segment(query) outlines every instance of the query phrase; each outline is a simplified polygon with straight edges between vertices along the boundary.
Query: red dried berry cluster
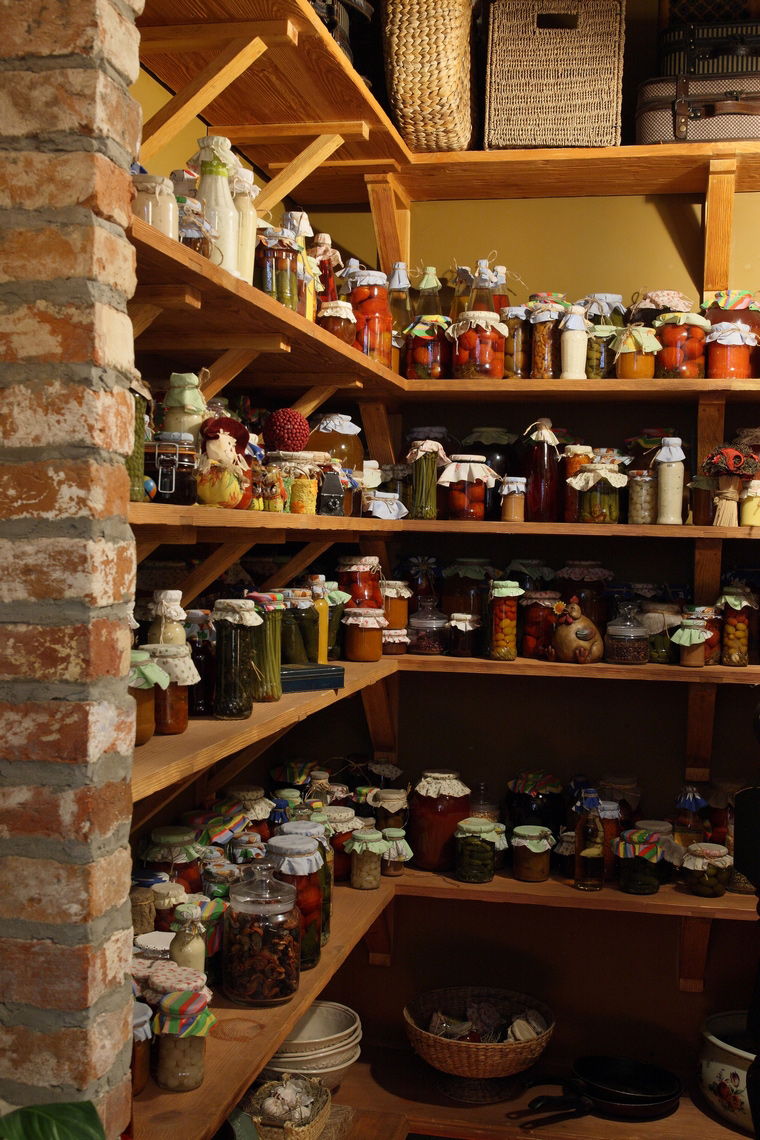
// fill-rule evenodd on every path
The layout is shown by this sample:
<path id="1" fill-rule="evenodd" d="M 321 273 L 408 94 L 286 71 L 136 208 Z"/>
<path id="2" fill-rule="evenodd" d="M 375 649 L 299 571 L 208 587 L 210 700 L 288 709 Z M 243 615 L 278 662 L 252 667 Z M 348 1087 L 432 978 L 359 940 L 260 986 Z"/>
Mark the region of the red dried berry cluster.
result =
<path id="1" fill-rule="evenodd" d="M 308 422 L 302 414 L 291 408 L 282 408 L 273 412 L 267 419 L 263 429 L 263 440 L 268 450 L 276 450 L 296 452 L 301 451 L 305 448 L 310 432 Z"/>

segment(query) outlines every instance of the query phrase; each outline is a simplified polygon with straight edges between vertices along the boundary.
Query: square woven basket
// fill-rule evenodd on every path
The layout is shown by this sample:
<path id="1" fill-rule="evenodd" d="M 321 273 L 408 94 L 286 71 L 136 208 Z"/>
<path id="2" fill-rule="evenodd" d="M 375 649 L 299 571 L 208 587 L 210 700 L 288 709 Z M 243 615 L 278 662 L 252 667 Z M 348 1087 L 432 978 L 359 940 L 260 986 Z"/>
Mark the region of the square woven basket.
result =
<path id="1" fill-rule="evenodd" d="M 485 148 L 579 146 L 594 147 L 620 145 L 625 0 L 490 0 L 485 121 Z"/>

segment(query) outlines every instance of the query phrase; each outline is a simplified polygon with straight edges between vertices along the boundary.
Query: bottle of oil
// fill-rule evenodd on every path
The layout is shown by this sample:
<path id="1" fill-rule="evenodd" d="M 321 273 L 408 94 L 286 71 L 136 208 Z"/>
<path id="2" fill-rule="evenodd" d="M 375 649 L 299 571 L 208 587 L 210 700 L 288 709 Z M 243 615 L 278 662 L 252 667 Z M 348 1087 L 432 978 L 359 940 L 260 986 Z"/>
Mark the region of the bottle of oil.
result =
<path id="1" fill-rule="evenodd" d="M 482 259 L 477 261 L 477 266 L 473 281 L 468 304 L 468 311 L 480 311 L 495 312 L 493 294 L 494 278 L 487 259 Z"/>
<path id="2" fill-rule="evenodd" d="M 587 891 L 601 890 L 604 882 L 604 830 L 599 811 L 599 796 L 595 789 L 588 788 L 583 790 L 579 807 L 579 818 L 576 827 L 574 885 L 576 889 Z"/>

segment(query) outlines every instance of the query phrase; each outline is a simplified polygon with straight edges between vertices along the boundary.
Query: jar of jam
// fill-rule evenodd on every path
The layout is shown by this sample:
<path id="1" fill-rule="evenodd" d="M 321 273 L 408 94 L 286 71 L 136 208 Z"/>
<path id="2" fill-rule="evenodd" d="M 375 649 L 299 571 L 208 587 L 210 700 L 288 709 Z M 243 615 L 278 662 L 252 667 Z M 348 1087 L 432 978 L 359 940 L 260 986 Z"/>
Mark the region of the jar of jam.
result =
<path id="1" fill-rule="evenodd" d="M 498 315 L 494 312 L 466 310 L 445 333 L 453 345 L 453 372 L 455 380 L 478 376 L 499 379 L 504 377 L 504 348 L 509 329 L 500 322 Z"/>
<path id="2" fill-rule="evenodd" d="M 530 825 L 543 827 L 553 835 L 558 835 L 563 828 L 565 819 L 565 805 L 562 793 L 562 781 L 551 772 L 544 770 L 523 770 L 507 784 L 506 809 L 508 818 L 514 826 Z"/>
<path id="3" fill-rule="evenodd" d="M 555 582 L 559 589 L 561 600 L 567 603 L 575 596 L 584 616 L 594 623 L 603 637 L 607 619 L 607 607 L 604 595 L 606 584 L 614 577 L 613 572 L 604 568 L 600 562 L 585 560 L 568 560 L 563 568 L 557 572 Z"/>
<path id="4" fill-rule="evenodd" d="M 646 895 L 657 893 L 662 879 L 659 869 L 659 864 L 663 858 L 663 850 L 659 842 L 659 835 L 640 829 L 624 831 L 619 838 L 613 841 L 611 850 L 618 863 L 621 890 L 627 894 Z"/>
<path id="5" fill-rule="evenodd" d="M 155 828 L 151 833 L 151 839 L 143 855 L 143 865 L 149 870 L 166 872 L 172 882 L 182 883 L 187 893 L 201 893 L 203 889 L 199 863 L 200 849 L 196 843 L 194 832 L 183 827 L 170 826 Z"/>
<path id="6" fill-rule="evenodd" d="M 176 505 L 195 505 L 197 500 L 197 470 L 198 460 L 192 434 L 176 432 L 160 432 L 154 441 L 146 441 L 144 445 L 144 467 L 146 479 L 151 480 L 154 488 L 148 490 L 149 498 L 157 503 Z"/>
<path id="7" fill-rule="evenodd" d="M 361 270 L 351 277 L 352 289 L 350 295 L 350 301 L 356 320 L 354 347 L 369 358 L 390 369 L 392 362 L 392 340 L 393 320 L 389 304 L 388 289 L 388 279 L 384 273 L 373 271 Z"/>
<path id="8" fill-rule="evenodd" d="M 704 314 L 712 325 L 724 323 L 742 324 L 757 336 L 760 326 L 760 306 L 756 303 L 753 292 L 746 290 L 729 289 L 716 292 L 713 301 L 702 303 Z M 760 376 L 760 340 L 750 350 L 750 376 L 755 377 Z"/>
<path id="9" fill-rule="evenodd" d="M 712 379 L 749 379 L 752 374 L 752 350 L 759 344 L 757 336 L 746 325 L 723 322 L 713 326 L 706 339 L 707 345 L 707 376 Z"/>
<path id="10" fill-rule="evenodd" d="M 401 828 L 390 827 L 382 831 L 383 838 L 389 845 L 382 857 L 381 874 L 386 876 L 397 877 L 403 874 L 404 864 L 412 858 L 412 850 L 405 838 L 405 831 Z"/>
<path id="11" fill-rule="evenodd" d="M 456 865 L 456 878 L 460 881 L 468 883 L 486 883 L 493 880 L 495 869 L 495 856 L 496 834 L 492 822 L 488 820 L 468 817 L 458 823 L 455 833 Z"/>
<path id="12" fill-rule="evenodd" d="M 382 583 L 380 588 L 384 601 L 384 609 L 388 624 L 387 629 L 391 631 L 406 630 L 409 613 L 409 599 L 413 594 L 406 581 L 396 580 L 387 580 Z"/>
<path id="13" fill-rule="evenodd" d="M 463 612 L 481 615 L 486 609 L 490 585 L 493 578 L 498 576 L 498 571 L 487 558 L 458 558 L 450 565 L 444 569 L 441 590 L 441 611 L 448 616 L 455 612 Z"/>
<path id="14" fill-rule="evenodd" d="M 456 657 L 473 657 L 480 656 L 481 628 L 481 619 L 476 615 L 465 613 L 455 613 L 450 616 L 449 629 L 449 655 Z"/>
<path id="15" fill-rule="evenodd" d="M 484 455 L 465 455 L 459 454 L 451 457 L 451 463 L 447 465 L 438 480 L 439 485 L 447 488 L 447 514 L 449 519 L 461 521 L 485 519 L 486 490 L 494 488 L 499 481 L 499 477 L 486 463 Z"/>
<path id="16" fill-rule="evenodd" d="M 679 662 L 681 666 L 692 667 L 703 667 L 706 662 L 706 645 L 709 635 L 703 620 L 684 615 L 680 627 L 673 636 L 672 641 L 679 646 L 680 653 Z"/>
<path id="17" fill-rule="evenodd" d="M 409 822 L 407 832 L 415 866 L 424 871 L 450 871 L 454 869 L 456 856 L 454 836 L 458 823 L 468 817 L 470 808 L 469 788 L 461 782 L 458 772 L 438 769 L 424 771 L 409 800 Z"/>
<path id="18" fill-rule="evenodd" d="M 276 835 L 267 842 L 267 852 L 274 867 L 276 877 L 296 888 L 296 902 L 301 918 L 300 970 L 311 969 L 319 963 L 321 953 L 322 911 L 323 896 L 322 883 L 320 872 L 324 862 L 318 841 L 313 837 L 297 835 Z"/>
<path id="19" fill-rule="evenodd" d="M 360 609 L 346 609 L 341 623 L 345 626 L 344 651 L 347 661 L 362 662 L 379 661 L 383 654 L 383 630 L 387 625 L 384 610 Z"/>
<path id="20" fill-rule="evenodd" d="M 566 445 L 560 459 L 559 477 L 559 484 L 561 507 L 561 516 L 565 522 L 575 523 L 580 521 L 580 493 L 573 487 L 568 485 L 567 480 L 574 477 L 580 473 L 585 465 L 591 463 L 593 459 L 593 450 L 590 446 L 580 445 Z"/>
<path id="21" fill-rule="evenodd" d="M 383 609 L 384 600 L 380 582 L 381 570 L 379 556 L 346 556 L 338 559 L 338 586 L 340 590 L 350 595 L 350 600 L 346 602 L 346 611 L 358 608 Z"/>
<path id="22" fill-rule="evenodd" d="M 508 330 L 505 339 L 505 362 L 504 377 L 509 378 L 529 378 L 531 374 L 531 326 L 527 305 L 505 307 L 500 310 L 500 321 Z"/>
<path id="23" fill-rule="evenodd" d="M 374 828 L 365 828 L 353 832 L 345 844 L 345 851 L 351 855 L 351 867 L 350 880 L 352 888 L 362 890 L 379 888 L 381 880 L 381 864 L 383 855 L 388 851 L 390 845 L 383 837 L 382 833 Z"/>
<path id="24" fill-rule="evenodd" d="M 522 611 L 523 634 L 522 639 L 522 657 L 546 659 L 548 650 L 552 648 L 552 640 L 557 618 L 556 606 L 560 599 L 560 593 L 556 591 L 527 591 L 519 601 Z"/>
<path id="25" fill-rule="evenodd" d="M 405 828 L 408 820 L 408 802 L 406 790 L 402 789 L 384 788 L 386 789 L 373 789 L 368 797 L 368 801 L 375 810 L 376 823 L 378 830 L 384 831 L 388 828 Z"/>
<path id="26" fill-rule="evenodd" d="M 446 330 L 450 325 L 450 319 L 446 316 L 432 314 L 417 317 L 411 325 L 405 329 L 405 366 L 404 373 L 407 379 L 440 379 L 449 377 L 451 368 L 451 344 L 446 335 Z"/>
<path id="27" fill-rule="evenodd" d="M 407 653 L 409 643 L 410 639 L 405 629 L 384 629 L 382 632 L 382 649 L 383 655 L 403 655 Z"/>
<path id="28" fill-rule="evenodd" d="M 711 327 L 709 320 L 695 313 L 672 313 L 665 315 L 656 322 L 654 328 L 655 334 L 662 347 L 656 358 L 656 377 L 660 379 L 677 378 L 699 379 L 705 377 L 705 338 Z"/>
<path id="29" fill-rule="evenodd" d="M 189 687 L 200 681 L 200 675 L 192 661 L 190 645 L 163 645 L 147 644 L 144 649 L 150 656 L 152 662 L 164 670 L 169 677 L 171 683 L 164 689 L 157 685 L 155 703 L 156 735 L 176 735 L 184 733 L 188 727 L 189 705 Z"/>
<path id="30" fill-rule="evenodd" d="M 489 642 L 488 654 L 492 660 L 503 661 L 514 661 L 517 656 L 517 632 L 518 600 L 525 592 L 515 581 L 500 580 L 492 582 L 489 600 L 487 633 Z"/>
<path id="31" fill-rule="evenodd" d="M 555 842 L 549 830 L 540 826 L 532 825 L 521 825 L 514 828 L 511 838 L 514 876 L 516 880 L 526 882 L 542 882 L 548 880 L 550 871 L 550 854 Z"/>
<path id="32" fill-rule="evenodd" d="M 652 329 L 637 325 L 631 325 L 619 331 L 611 343 L 616 355 L 616 375 L 618 379 L 654 379 L 657 354 L 661 351 L 661 346 Z"/>
<path id="33" fill-rule="evenodd" d="M 410 618 L 408 634 L 410 639 L 407 652 L 422 655 L 442 655 L 447 653 L 449 645 L 449 624 L 445 615 L 435 608 L 434 598 L 420 598 L 418 611 Z"/>
<path id="34" fill-rule="evenodd" d="M 361 829 L 364 825 L 364 821 L 357 816 L 353 808 L 346 806 L 337 806 L 330 804 L 323 810 L 334 833 L 330 837 L 330 841 L 334 854 L 334 879 L 335 883 L 348 881 L 350 877 L 351 862 L 350 855 L 345 852 L 345 844 L 355 830 Z"/>
<path id="35" fill-rule="evenodd" d="M 316 321 L 321 328 L 335 336 L 345 344 L 353 344 L 356 336 L 356 319 L 350 302 L 334 300 L 321 305 Z"/>

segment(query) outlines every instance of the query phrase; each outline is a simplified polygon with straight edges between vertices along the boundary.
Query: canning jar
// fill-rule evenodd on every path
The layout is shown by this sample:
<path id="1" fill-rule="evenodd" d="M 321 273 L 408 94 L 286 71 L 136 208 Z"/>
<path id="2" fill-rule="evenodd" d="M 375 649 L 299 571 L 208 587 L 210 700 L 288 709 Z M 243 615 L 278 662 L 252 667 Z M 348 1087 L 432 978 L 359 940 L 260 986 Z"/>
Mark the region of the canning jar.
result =
<path id="1" fill-rule="evenodd" d="M 522 608 L 522 624 L 523 628 L 521 657 L 546 659 L 548 650 L 552 648 L 552 640 L 557 618 L 557 604 L 561 599 L 558 591 L 538 591 L 528 590 L 520 600 L 519 604 Z"/>
<path id="2" fill-rule="evenodd" d="M 452 361 L 454 379 L 461 379 L 479 376 L 494 379 L 502 379 L 504 375 L 504 353 L 505 339 L 509 331 L 500 321 L 497 313 L 479 310 L 466 310 L 446 331 L 446 335 L 453 345 Z"/>
<path id="3" fill-rule="evenodd" d="M 686 785 L 679 794 L 676 800 L 676 814 L 674 828 L 674 838 L 676 842 L 685 848 L 702 839 L 704 835 L 705 825 L 704 814 L 707 807 L 707 802 L 698 792 L 695 785 Z"/>
<path id="4" fill-rule="evenodd" d="M 174 924 L 175 934 L 169 946 L 169 958 L 179 966 L 204 971 L 206 955 L 205 928 L 201 922 L 201 908 L 197 904 L 181 903 L 175 907 Z"/>
<path id="5" fill-rule="evenodd" d="M 552 772 L 541 770 L 524 770 L 507 783 L 506 806 L 508 818 L 514 826 L 542 826 L 552 834 L 558 834 L 563 827 L 565 816 L 565 805 L 562 793 L 562 782 Z"/>
<path id="6" fill-rule="evenodd" d="M 620 836 L 622 828 L 621 809 L 617 801 L 613 799 L 608 800 L 601 798 L 601 792 L 597 789 L 598 795 L 600 796 L 598 808 L 604 834 L 603 856 L 604 860 L 604 882 L 610 882 L 615 878 L 616 866 L 612 850 L 612 843 Z"/>
<path id="7" fill-rule="evenodd" d="M 405 838 L 405 832 L 402 828 L 390 827 L 382 830 L 383 839 L 390 845 L 382 856 L 381 869 L 381 875 L 396 877 L 403 874 L 404 864 L 412 858 L 412 850 Z"/>
<path id="8" fill-rule="evenodd" d="M 657 378 L 681 378 L 696 379 L 705 377 L 705 338 L 711 327 L 710 321 L 696 313 L 672 313 L 664 316 L 654 323 L 654 331 L 662 347 L 657 357 L 655 374 Z"/>
<path id="9" fill-rule="evenodd" d="M 568 488 L 576 490 L 579 495 L 578 517 L 580 522 L 596 524 L 615 524 L 619 522 L 620 512 L 620 490 L 628 484 L 628 476 L 618 471 L 617 465 L 612 463 L 587 463 L 578 474 L 567 481 Z"/>
<path id="10" fill-rule="evenodd" d="M 708 793 L 709 820 L 711 831 L 711 841 L 720 844 L 725 844 L 730 827 L 734 827 L 735 809 L 735 794 L 747 785 L 745 780 L 726 780 L 714 779 Z"/>
<path id="11" fill-rule="evenodd" d="M 465 558 L 458 558 L 443 570 L 440 607 L 444 614 L 448 616 L 455 612 L 464 612 L 479 615 L 485 611 L 490 583 L 499 573 L 487 558 Z"/>
<path id="12" fill-rule="evenodd" d="M 633 665 L 638 664 L 647 664 L 649 660 L 649 635 L 645 624 L 636 616 L 638 607 L 636 602 L 620 601 L 618 618 L 608 624 L 605 639 L 605 659 L 608 663 Z"/>
<path id="13" fill-rule="evenodd" d="M 147 643 L 154 645 L 164 645 L 185 646 L 186 642 L 185 622 L 187 615 L 181 604 L 182 594 L 180 590 L 156 590 L 153 594 L 153 599 L 149 604 L 149 610 L 152 620 L 144 640 Z"/>
<path id="14" fill-rule="evenodd" d="M 612 346 L 614 338 L 620 326 L 609 323 L 593 324 L 588 340 L 585 369 L 587 377 L 591 379 L 607 379 L 615 376 L 615 353 Z"/>
<path id="15" fill-rule="evenodd" d="M 409 642 L 409 638 L 406 629 L 384 629 L 382 632 L 382 651 L 383 655 L 402 655 L 407 653 Z"/>
<path id="16" fill-rule="evenodd" d="M 460 821 L 468 817 L 470 808 L 470 790 L 459 778 L 459 772 L 448 770 L 424 770 L 409 799 L 409 821 L 407 831 L 415 866 L 424 871 L 452 871 L 455 864 L 455 851 L 454 834 Z"/>
<path id="17" fill-rule="evenodd" d="M 447 514 L 449 519 L 462 521 L 469 520 L 483 520 L 485 516 L 486 489 L 494 487 L 498 481 L 498 475 L 488 467 L 483 455 L 454 455 L 438 480 L 439 485 L 447 488 Z"/>
<path id="18" fill-rule="evenodd" d="M 560 320 L 567 308 L 562 294 L 533 294 L 528 305 L 532 329 L 531 344 L 531 378 L 536 379 L 557 379 L 562 371 Z"/>
<path id="19" fill-rule="evenodd" d="M 688 298 L 679 292 L 672 290 L 656 290 L 634 295 L 627 319 L 629 323 L 649 325 L 669 313 L 687 313 L 693 308 L 693 302 Z"/>
<path id="20" fill-rule="evenodd" d="M 295 312 L 298 308 L 298 269 L 299 247 L 292 230 L 269 227 L 259 233 L 254 258 L 253 285 Z"/>
<path id="21" fill-rule="evenodd" d="M 568 560 L 563 568 L 558 571 L 555 577 L 555 585 L 559 587 L 561 600 L 568 604 L 575 597 L 583 615 L 591 620 L 603 636 L 606 627 L 607 609 L 604 593 L 606 585 L 613 577 L 613 572 L 602 567 L 601 562 L 589 560 Z"/>
<path id="22" fill-rule="evenodd" d="M 500 323 L 507 328 L 504 350 L 504 377 L 509 378 L 529 378 L 531 374 L 531 341 L 532 327 L 530 322 L 528 306 L 523 305 L 505 307 L 500 310 Z"/>
<path id="23" fill-rule="evenodd" d="M 628 523 L 634 525 L 651 525 L 657 522 L 657 486 L 656 471 L 648 469 L 646 470 L 631 470 L 628 474 Z"/>
<path id="24" fill-rule="evenodd" d="M 682 865 L 683 878 L 692 894 L 708 898 L 716 898 L 724 895 L 731 875 L 733 860 L 726 847 L 717 844 L 705 843 L 694 843 L 687 848 Z"/>
<path id="25" fill-rule="evenodd" d="M 514 522 L 525 522 L 526 481 L 526 477 L 505 476 L 500 484 L 499 493 L 501 503 L 499 516 L 501 521 Z"/>
<path id="26" fill-rule="evenodd" d="M 425 314 L 417 317 L 404 331 L 405 337 L 405 366 L 404 373 L 407 379 L 434 379 L 449 378 L 451 366 L 451 343 L 445 334 L 451 323 L 448 317 L 438 314 Z"/>
<path id="27" fill-rule="evenodd" d="M 616 355 L 616 375 L 618 379 L 652 379 L 655 373 L 656 357 L 661 347 L 652 329 L 637 325 L 630 325 L 616 333 L 612 341 L 611 346 Z"/>
<path id="28" fill-rule="evenodd" d="M 589 341 L 589 335 L 592 329 L 592 323 L 585 318 L 583 305 L 573 305 L 560 319 L 561 336 L 560 337 L 562 369 L 560 379 L 586 379 L 586 363 Z"/>
<path id="29" fill-rule="evenodd" d="M 218 599 L 211 616 L 217 633 L 216 648 L 216 688 L 214 700 L 214 717 L 225 720 L 246 719 L 251 715 L 253 703 L 253 627 L 262 624 L 262 617 L 256 610 L 256 602 L 246 599 Z"/>
<path id="30" fill-rule="evenodd" d="M 407 456 L 407 462 L 412 466 L 412 493 L 410 513 L 410 519 L 436 519 L 438 511 L 437 498 L 437 470 L 450 462 L 440 443 L 432 439 L 426 439 L 413 442 Z"/>
<path id="31" fill-rule="evenodd" d="M 337 574 L 339 589 L 349 594 L 350 598 L 346 603 L 346 610 L 360 608 L 383 609 L 384 601 L 380 582 L 381 574 L 380 559 L 376 556 L 353 556 L 339 557 Z"/>
<path id="32" fill-rule="evenodd" d="M 189 434 L 195 449 L 199 448 L 201 424 L 208 418 L 205 400 L 200 390 L 200 377 L 193 372 L 183 373 L 172 372 L 170 376 L 169 387 L 162 400 L 163 416 L 160 426 L 161 432 L 160 441 L 168 434 L 170 438 L 167 442 L 188 442 L 178 439 L 180 435 Z"/>
<path id="33" fill-rule="evenodd" d="M 192 1091 L 202 1085 L 205 1074 L 205 1054 L 206 1036 L 216 1022 L 216 1018 L 207 1008 L 209 998 L 204 993 L 186 990 L 163 995 L 153 1026 L 157 1041 L 155 1079 L 159 1087 L 167 1091 L 178 1092 Z"/>
<path id="34" fill-rule="evenodd" d="M 760 480 L 750 480 L 744 484 L 740 494 L 739 525 L 747 527 L 752 526 L 760 526 Z"/>
<path id="35" fill-rule="evenodd" d="M 418 611 L 410 618 L 408 631 L 410 640 L 408 649 L 409 653 L 421 655 L 441 655 L 447 653 L 449 644 L 449 624 L 446 616 L 435 607 L 435 599 L 424 597 L 419 599 Z"/>
<path id="36" fill-rule="evenodd" d="M 479 616 L 468 613 L 455 613 L 450 616 L 449 631 L 449 655 L 456 657 L 475 657 L 480 655 L 481 621 Z"/>
<path id="37" fill-rule="evenodd" d="M 133 1005 L 133 1022 L 132 1053 L 130 1066 L 132 1083 L 132 1094 L 133 1098 L 139 1095 L 147 1085 L 150 1073 L 150 1058 L 152 1033 L 151 1022 L 153 1011 L 145 1002 L 135 1001 Z"/>
<path id="38" fill-rule="evenodd" d="M 323 895 L 320 873 L 324 860 L 318 841 L 312 837 L 297 835 L 276 835 L 267 842 L 267 852 L 273 865 L 276 877 L 295 887 L 297 905 L 301 919 L 300 970 L 312 968 L 318 964 L 321 952 L 322 900 Z"/>
<path id="39" fill-rule="evenodd" d="M 389 842 L 383 837 L 382 833 L 374 828 L 365 828 L 353 832 L 345 844 L 345 850 L 351 857 L 350 883 L 353 889 L 379 889 L 381 878 L 381 858 L 389 849 Z"/>
<path id="40" fill-rule="evenodd" d="M 128 684 L 129 693 L 136 702 L 136 724 L 135 747 L 143 745 L 154 735 L 156 725 L 155 718 L 155 687 L 166 689 L 171 681 L 165 670 L 153 662 L 149 653 L 143 650 L 132 650 L 131 654 Z"/>
<path id="41" fill-rule="evenodd" d="M 521 825 L 514 828 L 511 838 L 514 876 L 516 880 L 526 882 L 542 882 L 548 880 L 550 871 L 550 853 L 555 841 L 548 829 L 533 825 Z"/>
<path id="42" fill-rule="evenodd" d="M 229 1000 L 244 1006 L 266 1006 L 280 1004 L 291 999 L 298 989 L 300 974 L 301 919 L 296 903 L 296 888 L 275 877 L 270 866 L 256 865 L 244 880 L 229 887 L 229 905 L 224 913 L 223 990 Z"/>
<path id="43" fill-rule="evenodd" d="M 200 680 L 200 675 L 192 661 L 190 646 L 166 644 L 160 645 L 149 644 L 143 647 L 145 652 L 149 653 L 151 660 L 166 672 L 170 680 L 169 684 L 164 690 L 159 686 L 155 691 L 155 730 L 157 735 L 176 735 L 185 732 L 188 725 L 189 706 L 188 689 Z"/>
<path id="44" fill-rule="evenodd" d="M 377 271 L 361 270 L 352 276 L 350 300 L 356 320 L 354 348 L 383 366 L 390 368 L 392 363 L 392 338 L 393 320 L 388 299 L 388 280 L 385 274 Z"/>
<path id="45" fill-rule="evenodd" d="M 752 611 L 759 607 L 750 594 L 740 589 L 727 588 L 715 605 L 722 610 L 723 620 L 723 633 L 721 663 L 727 666 L 747 666 L 749 662 L 749 634 L 750 620 L 753 615 Z"/>
<path id="46" fill-rule="evenodd" d="M 188 892 L 186 891 L 184 882 L 170 881 L 164 881 L 153 884 L 151 891 L 155 911 L 154 930 L 166 933 L 171 932 L 174 919 L 175 908 L 186 901 Z"/>
<path id="47" fill-rule="evenodd" d="M 661 446 L 654 458 L 657 475 L 658 505 L 657 523 L 661 525 L 682 525 L 683 509 L 684 469 L 685 454 L 681 446 L 682 440 L 678 437 L 663 437 Z"/>
<path id="48" fill-rule="evenodd" d="M 235 798 L 241 804 L 247 820 L 246 832 L 254 831 L 258 833 L 264 843 L 270 838 L 273 833 L 274 825 L 270 825 L 270 818 L 275 807 L 275 801 L 265 796 L 263 787 L 253 785 L 235 785 L 229 788 L 229 794 Z"/>
<path id="49" fill-rule="evenodd" d="M 257 599 L 257 612 L 262 619 L 261 624 L 251 627 L 252 645 L 252 690 L 253 700 L 257 702 L 273 702 L 281 699 L 282 693 L 281 664 L 282 660 L 282 617 L 284 608 L 282 604 Z"/>
<path id="50" fill-rule="evenodd" d="M 719 489 L 719 481 L 717 477 L 702 475 L 696 475 L 688 484 L 690 495 L 692 518 L 692 525 L 697 526 L 710 526 L 714 525 L 715 509 L 715 497 Z"/>
<path id="51" fill-rule="evenodd" d="M 673 643 L 679 646 L 680 654 L 680 665 L 690 667 L 703 667 L 706 663 L 706 643 L 709 637 L 705 621 L 697 618 L 684 615 L 679 629 L 674 633 L 672 639 Z"/>
<path id="52" fill-rule="evenodd" d="M 492 582 L 489 597 L 487 622 L 488 652 L 491 659 L 499 661 L 514 661 L 517 656 L 517 630 L 518 600 L 525 592 L 515 581 L 501 580 Z"/>
<path id="53" fill-rule="evenodd" d="M 317 325 L 326 331 L 335 336 L 345 344 L 352 345 L 355 339 L 356 320 L 351 304 L 345 301 L 332 300 L 322 304 L 316 319 Z"/>
<path id="54" fill-rule="evenodd" d="M 492 822 L 485 819 L 468 817 L 458 823 L 455 833 L 456 865 L 455 870 L 457 880 L 468 883 L 486 883 L 493 880 L 495 869 L 495 855 L 496 833 Z"/>
<path id="55" fill-rule="evenodd" d="M 577 807 L 578 819 L 575 830 L 575 852 L 574 885 L 576 889 L 587 891 L 601 890 L 604 883 L 604 850 L 605 836 L 599 809 L 599 798 L 595 789 L 587 788 L 582 791 L 579 803 Z"/>
<path id="56" fill-rule="evenodd" d="M 175 505 L 195 505 L 197 500 L 197 472 L 198 458 L 192 436 L 189 432 L 160 432 L 154 441 L 146 441 L 144 445 L 144 470 L 146 479 L 153 482 L 152 494 L 148 489 L 148 495 L 154 502 Z"/>
<path id="57" fill-rule="evenodd" d="M 387 580 L 382 582 L 380 588 L 384 603 L 384 609 L 388 624 L 387 628 L 392 631 L 405 630 L 408 622 L 409 608 L 409 598 L 413 595 L 406 581 L 398 580 Z"/>
<path id="58" fill-rule="evenodd" d="M 677 643 L 673 643 L 673 635 L 681 626 L 681 605 L 677 602 L 656 602 L 646 598 L 642 605 L 641 619 L 649 634 L 649 662 L 656 664 L 678 664 L 680 651 Z"/>
<path id="59" fill-rule="evenodd" d="M 717 606 L 685 606 L 683 611 L 684 617 L 703 621 L 709 638 L 704 642 L 705 654 L 705 665 L 716 665 L 721 663 L 721 651 L 723 624 L 723 616 Z"/>
<path id="60" fill-rule="evenodd" d="M 387 625 L 384 610 L 357 609 L 351 610 L 346 609 L 341 623 L 345 626 L 344 652 L 347 660 L 357 662 L 370 662 L 380 660 L 383 654 L 383 630 Z"/>
<path id="61" fill-rule="evenodd" d="M 647 895 L 657 893 L 662 879 L 658 864 L 663 860 L 663 851 L 658 834 L 642 829 L 626 830 L 612 845 L 612 850 L 619 863 L 619 888 L 625 893 L 640 895 Z"/>
<path id="62" fill-rule="evenodd" d="M 378 830 L 384 831 L 388 828 L 404 828 L 408 820 L 408 805 L 407 792 L 403 789 L 387 788 L 383 789 L 373 789 L 368 796 L 368 802 L 375 810 L 376 823 Z"/>
<path id="63" fill-rule="evenodd" d="M 345 882 L 350 878 L 351 856 L 345 852 L 345 844 L 355 830 L 361 829 L 364 824 L 362 819 L 356 816 L 354 809 L 348 806 L 337 806 L 331 803 L 323 810 L 334 833 L 330 837 L 330 841 L 334 854 L 334 882 Z"/>
<path id="64" fill-rule="evenodd" d="M 559 461 L 559 499 L 561 506 L 561 516 L 564 522 L 571 523 L 579 522 L 580 494 L 574 487 L 568 485 L 568 480 L 578 475 L 586 464 L 590 464 L 593 460 L 593 449 L 589 446 L 573 444 L 566 445 Z"/>
<path id="65" fill-rule="evenodd" d="M 360 427 L 352 421 L 350 415 L 339 413 L 331 413 L 320 417 L 309 435 L 306 446 L 306 451 L 328 456 L 334 460 L 338 460 L 341 467 L 357 472 L 361 471 L 364 460 L 364 448 L 360 438 Z"/>
<path id="66" fill-rule="evenodd" d="M 132 183 L 136 193 L 132 203 L 132 213 L 174 240 L 178 240 L 178 208 L 171 179 L 150 174 L 136 174 L 132 173 Z"/>
<path id="67" fill-rule="evenodd" d="M 552 421 L 547 418 L 541 418 L 529 426 L 524 434 L 527 438 L 524 460 L 524 469 L 526 477 L 526 502 L 525 517 L 528 522 L 556 522 L 558 518 L 559 495 L 558 462 L 558 440 L 552 429 Z"/>
<path id="68" fill-rule="evenodd" d="M 215 682 L 215 654 L 211 636 L 210 610 L 188 610 L 186 616 L 191 624 L 187 639 L 191 650 L 191 658 L 200 676 L 200 681 L 189 689 L 189 713 L 191 717 L 212 715 L 212 711 Z"/>
<path id="69" fill-rule="evenodd" d="M 330 940 L 333 905 L 334 867 L 334 853 L 327 832 L 332 830 L 328 822 L 319 822 L 313 818 L 316 813 L 310 812 L 310 818 L 293 820 L 280 825 L 277 834 L 290 836 L 299 835 L 314 839 L 318 842 L 324 862 L 318 871 L 322 893 L 322 901 L 321 946 L 324 947 Z"/>
<path id="70" fill-rule="evenodd" d="M 712 379 L 749 379 L 752 374 L 752 351 L 759 343 L 756 333 L 751 332 L 748 326 L 741 323 L 735 324 L 724 322 L 713 326 L 707 337 L 707 376 Z"/>
<path id="71" fill-rule="evenodd" d="M 171 881 L 183 885 L 187 893 L 201 893 L 202 887 L 199 859 L 200 847 L 196 844 L 194 832 L 184 827 L 169 826 L 152 829 L 150 840 L 142 856 L 143 865 L 149 870 L 167 872 Z"/>

